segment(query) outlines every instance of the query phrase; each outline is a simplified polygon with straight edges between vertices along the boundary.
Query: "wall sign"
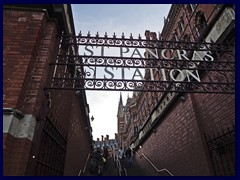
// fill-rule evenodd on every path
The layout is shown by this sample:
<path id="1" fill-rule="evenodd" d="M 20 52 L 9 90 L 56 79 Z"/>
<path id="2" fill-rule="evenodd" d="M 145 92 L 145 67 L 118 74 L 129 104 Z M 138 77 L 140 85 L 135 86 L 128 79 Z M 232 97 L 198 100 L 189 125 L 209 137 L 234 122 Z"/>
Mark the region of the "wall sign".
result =
<path id="1" fill-rule="evenodd" d="M 78 90 L 82 89 L 89 90 L 103 90 L 126 91 L 149 91 L 172 92 L 212 93 L 222 93 L 231 94 L 235 93 L 235 56 L 233 52 L 234 44 L 206 43 L 150 40 L 142 39 L 139 35 L 138 39 L 123 37 L 117 38 L 115 34 L 111 38 L 106 35 L 101 38 L 98 34 L 92 38 L 89 32 L 86 37 L 80 34 L 78 36 L 66 35 L 59 36 L 60 40 L 59 52 L 55 63 L 50 64 L 54 69 L 52 84 L 46 89 L 61 89 Z"/>

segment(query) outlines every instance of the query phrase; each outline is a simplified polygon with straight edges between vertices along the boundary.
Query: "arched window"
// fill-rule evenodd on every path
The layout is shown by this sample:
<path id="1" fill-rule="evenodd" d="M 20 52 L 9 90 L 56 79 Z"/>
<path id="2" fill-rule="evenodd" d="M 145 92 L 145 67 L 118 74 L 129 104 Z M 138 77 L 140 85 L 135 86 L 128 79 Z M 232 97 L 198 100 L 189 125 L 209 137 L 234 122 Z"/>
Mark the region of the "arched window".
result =
<path id="1" fill-rule="evenodd" d="M 138 133 L 138 126 L 134 126 L 134 135 L 137 135 Z"/>
<path id="2" fill-rule="evenodd" d="M 204 31 L 202 30 L 206 27 L 207 23 L 207 20 L 206 19 L 203 11 L 199 11 L 196 13 L 195 20 L 195 25 L 199 32 Z"/>
<path id="3" fill-rule="evenodd" d="M 191 41 L 190 34 L 185 34 L 183 37 L 183 41 L 190 42 Z"/>
<path id="4" fill-rule="evenodd" d="M 181 17 L 178 23 L 179 32 L 182 33 L 184 30 L 184 24 L 183 17 Z"/>
<path id="5" fill-rule="evenodd" d="M 174 34 L 173 32 L 171 40 L 174 41 L 179 41 L 177 30 L 175 28 Z"/>

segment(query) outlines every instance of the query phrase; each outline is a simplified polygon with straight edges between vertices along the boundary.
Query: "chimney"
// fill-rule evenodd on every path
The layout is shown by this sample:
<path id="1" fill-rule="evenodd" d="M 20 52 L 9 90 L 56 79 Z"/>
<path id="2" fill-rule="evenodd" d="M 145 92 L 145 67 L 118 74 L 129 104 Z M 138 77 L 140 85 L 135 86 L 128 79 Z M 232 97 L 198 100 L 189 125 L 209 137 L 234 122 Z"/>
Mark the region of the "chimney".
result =
<path id="1" fill-rule="evenodd" d="M 157 40 L 157 36 L 156 32 L 150 32 L 151 41 L 152 40 Z"/>
<path id="2" fill-rule="evenodd" d="M 101 136 L 101 140 L 103 143 L 103 138 L 104 138 L 102 134 Z"/>
<path id="3" fill-rule="evenodd" d="M 109 135 L 106 135 L 106 139 L 109 140 Z"/>
<path id="4" fill-rule="evenodd" d="M 98 143 L 99 142 L 99 138 L 97 138 Z"/>
<path id="5" fill-rule="evenodd" d="M 146 30 L 145 33 L 146 40 L 150 40 L 150 31 L 148 30 Z"/>

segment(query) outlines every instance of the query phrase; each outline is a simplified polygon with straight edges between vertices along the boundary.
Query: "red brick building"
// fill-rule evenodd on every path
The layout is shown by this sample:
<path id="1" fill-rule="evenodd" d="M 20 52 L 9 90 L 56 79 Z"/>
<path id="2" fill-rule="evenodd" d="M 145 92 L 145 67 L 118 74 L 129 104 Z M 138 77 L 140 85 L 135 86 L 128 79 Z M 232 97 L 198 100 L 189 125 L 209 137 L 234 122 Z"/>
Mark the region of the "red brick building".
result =
<path id="1" fill-rule="evenodd" d="M 185 93 L 138 92 L 134 92 L 132 97 L 128 99 L 126 105 L 119 105 L 118 116 L 119 125 L 118 130 L 118 141 L 121 141 L 123 147 L 131 146 L 135 151 L 135 157 L 139 165 L 153 175 L 197 176 L 221 175 L 235 175 L 235 94 Z M 194 42 L 235 43 L 235 9 L 234 5 L 211 4 L 180 4 L 172 6 L 164 24 L 159 40 Z M 157 39 L 157 34 L 146 30 L 146 39 Z M 222 53 L 218 58 L 228 60 L 226 53 Z M 158 72 L 153 72 L 154 79 L 160 79 Z M 149 73 L 146 73 L 145 78 L 149 78 Z M 146 54 L 146 56 L 151 56 L 151 54 Z"/>
<path id="2" fill-rule="evenodd" d="M 3 16 L 3 103 L 3 175 L 70 175 L 77 176 L 83 169 L 89 153 L 92 147 L 92 131 L 89 120 L 89 110 L 86 98 L 85 91 L 76 91 L 53 90 L 48 91 L 44 89 L 52 80 L 52 75 L 55 67 L 49 64 L 55 62 L 58 51 L 59 39 L 57 36 L 63 32 L 67 34 L 75 34 L 71 6 L 66 4 L 56 5 L 51 4 L 43 5 L 4 5 Z M 73 49 L 71 53 L 78 54 L 77 49 Z M 66 69 L 71 73 L 72 69 Z"/>

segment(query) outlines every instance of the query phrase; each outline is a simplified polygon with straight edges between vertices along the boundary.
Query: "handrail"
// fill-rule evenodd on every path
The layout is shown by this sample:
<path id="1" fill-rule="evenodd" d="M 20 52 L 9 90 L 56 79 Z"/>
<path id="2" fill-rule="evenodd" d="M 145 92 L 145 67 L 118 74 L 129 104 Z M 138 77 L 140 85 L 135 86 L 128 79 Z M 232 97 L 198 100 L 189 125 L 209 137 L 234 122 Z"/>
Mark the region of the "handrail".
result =
<path id="1" fill-rule="evenodd" d="M 86 161 L 84 166 L 83 173 L 85 173 L 86 167 L 89 160 L 90 154 L 91 153 L 89 153 Z"/>
<path id="2" fill-rule="evenodd" d="M 78 176 L 81 176 L 82 173 L 85 173 L 86 167 L 89 160 L 90 154 L 91 153 L 89 153 L 86 161 L 84 166 L 83 171 L 81 168 L 78 174 Z"/>
<path id="3" fill-rule="evenodd" d="M 121 163 L 118 156 L 116 158 L 115 164 L 116 163 L 118 170 L 119 176 L 122 176 L 121 172 L 124 171 L 126 177 L 127 175 L 127 173 L 126 168 L 122 167 Z"/>
<path id="4" fill-rule="evenodd" d="M 82 170 L 81 168 L 78 174 L 78 176 L 80 176 L 82 171 Z"/>
<path id="5" fill-rule="evenodd" d="M 142 155 L 151 165 L 158 173 L 164 171 L 166 171 L 169 175 L 174 176 L 167 168 L 159 169 L 150 161 L 152 160 L 148 160 L 150 159 L 143 153 L 139 154 L 136 150 L 135 152 L 131 147 L 129 147 L 132 151 L 136 153 L 141 159 Z"/>

